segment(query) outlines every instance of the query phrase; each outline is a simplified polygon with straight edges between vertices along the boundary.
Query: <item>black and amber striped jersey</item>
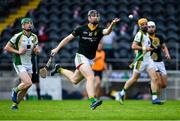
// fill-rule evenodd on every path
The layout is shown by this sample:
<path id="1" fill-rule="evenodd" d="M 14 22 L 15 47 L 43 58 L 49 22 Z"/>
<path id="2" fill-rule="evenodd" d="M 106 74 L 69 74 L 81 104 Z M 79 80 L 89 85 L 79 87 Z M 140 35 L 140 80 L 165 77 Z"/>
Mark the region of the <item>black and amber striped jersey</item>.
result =
<path id="1" fill-rule="evenodd" d="M 89 59 L 91 59 L 95 58 L 96 51 L 99 43 L 101 39 L 103 36 L 103 28 L 102 28 L 98 26 L 97 27 L 95 30 L 89 30 L 91 29 L 87 26 L 89 25 L 83 25 L 85 26 L 80 26 L 75 29 L 72 33 L 72 35 L 76 37 L 78 36 L 79 38 L 79 45 L 78 52 L 79 54 L 83 54 L 85 56 Z"/>
<path id="2" fill-rule="evenodd" d="M 153 60 L 153 61 L 158 62 L 162 61 L 162 54 L 161 47 L 164 42 L 164 41 L 163 37 L 157 34 L 154 35 L 150 35 L 149 37 L 151 41 L 151 47 L 155 49 L 152 51 L 151 52 L 151 56 Z"/>

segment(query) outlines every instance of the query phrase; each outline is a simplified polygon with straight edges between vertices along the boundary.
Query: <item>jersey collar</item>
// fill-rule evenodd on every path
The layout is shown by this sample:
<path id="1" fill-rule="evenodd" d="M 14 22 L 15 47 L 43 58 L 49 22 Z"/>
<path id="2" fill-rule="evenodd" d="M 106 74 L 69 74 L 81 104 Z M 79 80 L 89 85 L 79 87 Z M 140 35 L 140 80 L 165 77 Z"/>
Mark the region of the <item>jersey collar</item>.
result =
<path id="1" fill-rule="evenodd" d="M 88 26 L 88 28 L 92 31 L 96 29 L 98 25 L 94 26 L 93 25 L 89 23 Z"/>
<path id="2" fill-rule="evenodd" d="M 149 33 L 149 36 L 152 40 L 153 39 L 155 38 L 155 33 L 151 35 Z"/>

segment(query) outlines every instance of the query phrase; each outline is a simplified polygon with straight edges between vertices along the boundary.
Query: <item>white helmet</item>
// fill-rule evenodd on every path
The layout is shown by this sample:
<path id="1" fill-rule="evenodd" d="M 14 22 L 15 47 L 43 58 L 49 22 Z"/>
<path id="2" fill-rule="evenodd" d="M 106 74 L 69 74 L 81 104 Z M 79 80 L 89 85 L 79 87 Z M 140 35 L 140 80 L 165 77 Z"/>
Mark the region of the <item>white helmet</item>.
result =
<path id="1" fill-rule="evenodd" d="M 147 25 L 148 23 L 148 26 L 157 26 L 154 24 L 156 23 L 152 21 L 148 21 Z"/>

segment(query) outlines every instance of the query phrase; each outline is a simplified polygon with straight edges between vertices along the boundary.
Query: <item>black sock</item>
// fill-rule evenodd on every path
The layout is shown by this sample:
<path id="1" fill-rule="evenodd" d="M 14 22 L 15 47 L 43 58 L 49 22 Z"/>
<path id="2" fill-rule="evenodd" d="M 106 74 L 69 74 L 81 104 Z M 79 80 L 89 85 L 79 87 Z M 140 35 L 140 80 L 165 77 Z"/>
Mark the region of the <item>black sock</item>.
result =
<path id="1" fill-rule="evenodd" d="M 36 90 L 37 92 L 38 100 L 42 99 L 41 98 L 40 93 L 40 88 L 37 88 Z"/>

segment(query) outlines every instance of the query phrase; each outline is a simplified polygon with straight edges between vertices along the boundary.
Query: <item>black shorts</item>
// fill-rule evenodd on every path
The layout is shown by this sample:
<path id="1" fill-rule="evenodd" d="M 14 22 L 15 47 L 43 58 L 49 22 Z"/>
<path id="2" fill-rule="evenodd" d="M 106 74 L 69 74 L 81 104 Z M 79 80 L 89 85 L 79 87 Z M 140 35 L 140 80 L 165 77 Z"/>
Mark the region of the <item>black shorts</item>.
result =
<path id="1" fill-rule="evenodd" d="M 33 73 L 32 76 L 32 83 L 39 83 L 39 74 L 37 74 Z"/>
<path id="2" fill-rule="evenodd" d="M 99 76 L 101 80 L 102 78 L 102 71 L 94 71 L 94 74 L 95 76 Z"/>

